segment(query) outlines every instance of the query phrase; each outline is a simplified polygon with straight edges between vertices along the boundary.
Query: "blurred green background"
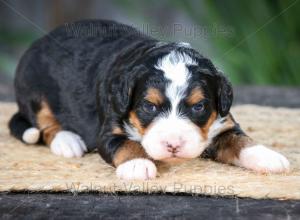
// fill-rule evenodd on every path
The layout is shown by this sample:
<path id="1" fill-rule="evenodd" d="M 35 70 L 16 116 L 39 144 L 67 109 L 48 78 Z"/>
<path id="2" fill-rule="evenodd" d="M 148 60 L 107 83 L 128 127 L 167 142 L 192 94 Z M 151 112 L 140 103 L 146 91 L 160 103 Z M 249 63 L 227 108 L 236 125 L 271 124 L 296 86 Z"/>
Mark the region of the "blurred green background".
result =
<path id="1" fill-rule="evenodd" d="M 51 1 L 43 0 L 20 0 L 8 1 L 0 0 L 0 80 L 10 81 L 13 77 L 18 60 L 27 47 L 36 39 L 57 26 L 66 22 L 88 18 L 112 19 L 135 26 L 142 31 L 159 39 L 169 41 L 188 42 L 203 54 L 211 58 L 216 65 L 228 75 L 231 81 L 237 85 L 251 84 L 266 85 L 300 85 L 300 3 L 296 0 L 283 0 L 225 1 L 218 0 L 214 1 L 197 1 L 163 0 L 157 1 L 151 0 L 145 1 L 131 0 L 104 0 L 100 1 L 92 0 L 55 0 Z"/>

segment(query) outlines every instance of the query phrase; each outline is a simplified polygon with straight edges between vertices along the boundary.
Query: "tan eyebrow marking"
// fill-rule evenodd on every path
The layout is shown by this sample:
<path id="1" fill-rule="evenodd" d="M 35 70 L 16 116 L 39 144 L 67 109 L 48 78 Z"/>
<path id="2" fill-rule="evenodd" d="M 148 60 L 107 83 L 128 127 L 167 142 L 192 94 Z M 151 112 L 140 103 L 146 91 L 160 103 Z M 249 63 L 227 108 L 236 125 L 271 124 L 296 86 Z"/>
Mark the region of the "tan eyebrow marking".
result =
<path id="1" fill-rule="evenodd" d="M 163 96 L 162 96 L 160 91 L 158 89 L 154 88 L 151 88 L 147 90 L 147 94 L 145 98 L 147 100 L 152 103 L 156 105 L 159 105 L 163 103 Z"/>
<path id="2" fill-rule="evenodd" d="M 193 105 L 197 103 L 205 98 L 203 93 L 201 89 L 198 87 L 197 87 L 193 89 L 187 99 L 187 103 L 190 105 Z"/>

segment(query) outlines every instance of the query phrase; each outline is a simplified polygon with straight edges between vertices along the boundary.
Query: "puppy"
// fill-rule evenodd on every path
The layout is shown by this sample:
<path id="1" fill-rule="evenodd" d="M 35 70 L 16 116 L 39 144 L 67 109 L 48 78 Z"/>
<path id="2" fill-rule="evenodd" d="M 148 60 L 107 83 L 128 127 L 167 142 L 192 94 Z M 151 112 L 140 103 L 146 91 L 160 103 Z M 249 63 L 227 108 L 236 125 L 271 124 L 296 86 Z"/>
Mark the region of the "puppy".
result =
<path id="1" fill-rule="evenodd" d="M 125 179 L 155 179 L 157 172 L 155 161 L 195 158 L 200 156 L 260 172 L 286 172 L 289 168 L 289 162 L 284 156 L 255 142 L 243 132 L 230 113 L 233 96 L 231 84 L 209 59 L 204 57 L 185 43 L 164 43 L 143 34 L 131 27 L 111 21 L 97 20 L 88 20 L 76 22 L 59 27 L 34 43 L 24 54 L 16 70 L 15 85 L 16 98 L 19 110 L 10 120 L 9 127 L 12 135 L 28 144 L 44 143 L 49 146 L 54 154 L 66 157 L 79 157 L 97 148 L 99 153 L 106 162 L 115 166 L 117 177 Z M 92 27 L 94 33 L 89 32 Z"/>

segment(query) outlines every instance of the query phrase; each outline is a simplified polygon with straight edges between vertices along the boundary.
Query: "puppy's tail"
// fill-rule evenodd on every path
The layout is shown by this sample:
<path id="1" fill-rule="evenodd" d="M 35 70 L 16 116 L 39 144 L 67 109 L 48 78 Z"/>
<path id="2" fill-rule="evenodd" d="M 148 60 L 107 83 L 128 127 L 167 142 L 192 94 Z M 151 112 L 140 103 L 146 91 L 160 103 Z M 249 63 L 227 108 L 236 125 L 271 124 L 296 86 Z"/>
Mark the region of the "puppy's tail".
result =
<path id="1" fill-rule="evenodd" d="M 23 142 L 29 144 L 35 144 L 39 142 L 40 138 L 40 131 L 38 128 L 32 127 L 32 126 L 28 120 L 19 112 L 18 112 L 13 115 L 8 124 L 8 126 L 12 135 Z"/>

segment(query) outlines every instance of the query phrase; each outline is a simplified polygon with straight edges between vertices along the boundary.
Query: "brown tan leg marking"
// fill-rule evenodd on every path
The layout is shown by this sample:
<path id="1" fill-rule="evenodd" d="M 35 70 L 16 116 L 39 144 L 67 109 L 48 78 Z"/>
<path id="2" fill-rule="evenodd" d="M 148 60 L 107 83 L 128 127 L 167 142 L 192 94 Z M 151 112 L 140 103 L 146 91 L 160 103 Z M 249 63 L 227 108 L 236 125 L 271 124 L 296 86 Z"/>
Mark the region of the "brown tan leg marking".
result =
<path id="1" fill-rule="evenodd" d="M 148 158 L 148 157 L 145 151 L 142 147 L 140 143 L 130 140 L 126 140 L 123 145 L 119 148 L 115 154 L 113 161 L 114 166 L 116 167 L 125 162 L 136 158 Z"/>
<path id="2" fill-rule="evenodd" d="M 44 101 L 41 104 L 41 108 L 39 112 L 37 114 L 37 122 L 40 130 L 42 130 L 43 134 L 43 140 L 48 146 L 52 143 L 51 142 L 56 134 L 58 132 L 61 130 L 61 126 L 60 125 L 53 114 L 48 104 Z"/>
<path id="3" fill-rule="evenodd" d="M 247 136 L 235 134 L 230 134 L 230 133 L 226 135 L 217 140 L 216 145 L 219 146 L 217 151 L 216 160 L 224 163 L 228 163 L 230 164 L 232 163 L 234 159 L 239 158 L 240 151 L 245 147 L 249 146 L 254 144 L 252 140 L 252 139 Z"/>

